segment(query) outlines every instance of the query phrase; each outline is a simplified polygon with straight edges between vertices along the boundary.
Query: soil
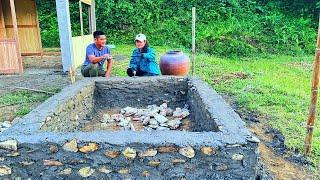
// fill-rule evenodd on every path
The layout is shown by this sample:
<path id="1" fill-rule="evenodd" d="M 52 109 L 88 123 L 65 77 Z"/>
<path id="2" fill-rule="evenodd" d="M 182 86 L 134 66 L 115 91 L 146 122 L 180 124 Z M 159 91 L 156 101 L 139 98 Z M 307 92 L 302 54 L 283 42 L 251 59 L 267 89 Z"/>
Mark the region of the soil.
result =
<path id="1" fill-rule="evenodd" d="M 261 162 L 268 172 L 269 175 L 275 179 L 314 179 L 312 172 L 307 168 L 310 164 L 303 156 L 295 152 L 292 152 L 286 149 L 284 142 L 285 138 L 278 130 L 272 129 L 266 124 L 269 117 L 261 116 L 253 112 L 249 112 L 238 107 L 230 96 L 223 95 L 224 99 L 231 105 L 246 123 L 248 128 L 260 139 L 259 150 Z"/>

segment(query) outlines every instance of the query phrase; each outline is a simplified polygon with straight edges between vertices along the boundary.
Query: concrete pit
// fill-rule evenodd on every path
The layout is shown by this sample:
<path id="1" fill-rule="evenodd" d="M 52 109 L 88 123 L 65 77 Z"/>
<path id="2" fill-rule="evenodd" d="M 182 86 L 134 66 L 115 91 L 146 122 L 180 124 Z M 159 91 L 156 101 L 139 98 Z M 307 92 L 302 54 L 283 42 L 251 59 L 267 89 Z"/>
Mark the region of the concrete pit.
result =
<path id="1" fill-rule="evenodd" d="M 13 169 L 9 177 L 26 177 L 37 178 L 41 177 L 63 179 L 67 175 L 59 173 L 67 168 L 74 170 L 67 177 L 72 178 L 83 177 L 81 173 L 82 168 L 91 167 L 85 172 L 92 172 L 89 177 L 96 178 L 106 177 L 111 178 L 131 178 L 148 177 L 152 179 L 174 179 L 178 178 L 197 179 L 254 179 L 260 176 L 258 169 L 258 156 L 257 149 L 259 140 L 253 136 L 246 128 L 244 123 L 220 95 L 202 81 L 196 78 L 160 76 L 148 78 L 113 78 L 109 79 L 99 78 L 84 79 L 64 89 L 58 94 L 50 98 L 7 130 L 0 134 L 0 141 L 14 140 L 18 142 L 18 150 L 27 155 L 30 161 L 38 162 L 41 158 L 49 158 L 63 163 L 63 165 L 48 168 L 46 163 L 34 163 L 28 167 L 32 173 L 28 173 L 28 169 L 22 171 L 21 160 L 12 158 L 3 164 Z M 188 128 L 182 129 L 161 131 L 157 130 L 150 131 L 146 130 L 138 131 L 117 129 L 116 131 L 100 128 L 84 128 L 105 112 L 117 111 L 128 106 L 136 108 L 145 108 L 149 105 L 161 106 L 164 102 L 172 109 L 188 105 L 190 113 L 187 119 Z M 72 152 L 64 147 L 71 142 L 76 142 L 76 150 Z M 54 153 L 49 149 L 54 145 L 59 150 Z M 0 156 L 6 154 L 9 150 L 0 150 Z M 91 151 L 81 151 L 87 148 Z M 71 159 L 78 159 L 76 163 Z M 89 149 L 94 145 L 95 149 Z"/>

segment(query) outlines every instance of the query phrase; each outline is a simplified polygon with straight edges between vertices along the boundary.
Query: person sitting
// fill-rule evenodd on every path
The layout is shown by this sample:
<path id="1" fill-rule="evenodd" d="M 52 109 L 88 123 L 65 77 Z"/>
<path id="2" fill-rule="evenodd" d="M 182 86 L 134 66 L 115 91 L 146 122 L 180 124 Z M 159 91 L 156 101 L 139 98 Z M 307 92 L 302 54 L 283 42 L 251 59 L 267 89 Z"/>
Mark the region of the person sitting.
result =
<path id="1" fill-rule="evenodd" d="M 95 77 L 99 76 L 106 77 L 110 77 L 111 70 L 112 66 L 112 57 L 111 55 L 110 48 L 106 46 L 106 35 L 101 31 L 95 31 L 93 34 L 94 39 L 94 43 L 88 45 L 86 49 L 86 55 L 85 60 L 81 68 L 81 72 L 84 77 Z M 104 63 L 105 64 L 107 64 L 107 70 L 105 71 Z"/>
<path id="2" fill-rule="evenodd" d="M 135 43 L 136 47 L 133 52 L 130 61 L 129 68 L 127 69 L 127 73 L 129 77 L 136 76 L 155 76 L 160 75 L 160 71 L 159 66 L 156 60 L 156 55 L 154 49 L 148 46 L 148 42 L 145 35 L 143 34 L 138 34 L 135 39 Z"/>

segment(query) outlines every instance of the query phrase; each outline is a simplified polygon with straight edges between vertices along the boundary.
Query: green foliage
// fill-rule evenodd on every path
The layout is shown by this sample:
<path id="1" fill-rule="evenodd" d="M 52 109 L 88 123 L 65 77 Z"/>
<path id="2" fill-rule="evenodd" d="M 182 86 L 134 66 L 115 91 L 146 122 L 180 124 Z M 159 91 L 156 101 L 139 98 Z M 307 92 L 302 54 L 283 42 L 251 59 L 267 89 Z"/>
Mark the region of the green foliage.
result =
<path id="1" fill-rule="evenodd" d="M 124 0 L 120 1 L 116 0 L 96 0 L 97 29 L 107 32 L 110 43 L 117 44 L 126 43 L 124 44 L 132 43 L 135 35 L 141 32 L 147 35 L 152 45 L 164 45 L 174 47 L 180 47 L 191 48 L 191 9 L 194 5 L 197 9 L 197 47 L 198 51 L 220 56 L 249 56 L 267 53 L 277 53 L 294 55 L 308 53 L 313 53 L 315 47 L 317 22 L 317 9 L 320 5 L 316 0 L 288 0 L 284 1 L 274 0 L 270 1 L 246 0 L 216 0 L 212 1 L 206 0 L 202 1 L 190 0 L 192 1 L 180 0 Z M 54 1 L 42 1 L 38 0 L 38 6 L 42 38 L 45 47 L 54 47 L 59 46 L 56 13 L 53 9 L 55 8 Z M 79 10 L 78 2 L 72 2 L 70 6 L 73 35 L 80 35 Z M 84 11 L 84 22 L 86 22 L 88 12 Z M 84 26 L 88 29 L 87 23 Z"/>

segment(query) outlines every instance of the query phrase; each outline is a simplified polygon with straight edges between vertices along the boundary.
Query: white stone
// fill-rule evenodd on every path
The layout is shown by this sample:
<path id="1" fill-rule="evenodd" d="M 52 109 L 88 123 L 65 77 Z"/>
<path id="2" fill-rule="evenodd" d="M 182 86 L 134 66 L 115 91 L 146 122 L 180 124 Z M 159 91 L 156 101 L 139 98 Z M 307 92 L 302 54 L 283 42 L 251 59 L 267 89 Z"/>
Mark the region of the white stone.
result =
<path id="1" fill-rule="evenodd" d="M 115 120 L 110 118 L 112 117 L 107 113 L 106 112 L 103 116 L 103 119 L 101 119 L 101 122 L 107 123 L 108 122 L 114 122 Z"/>
<path id="2" fill-rule="evenodd" d="M 121 114 L 113 114 L 111 117 L 112 120 L 119 122 L 123 120 L 124 118 L 125 117 Z"/>
<path id="3" fill-rule="evenodd" d="M 165 117 L 161 115 L 157 115 L 153 118 L 155 118 L 155 120 L 161 124 L 162 124 L 168 121 L 169 120 Z"/>
<path id="4" fill-rule="evenodd" d="M 1 125 L 3 128 L 7 128 L 11 127 L 11 123 L 9 121 L 4 121 Z"/>
<path id="5" fill-rule="evenodd" d="M 165 127 L 161 127 L 161 126 L 157 128 L 157 130 L 166 131 L 166 130 L 170 130 L 170 128 Z"/>
<path id="6" fill-rule="evenodd" d="M 16 140 L 9 140 L 1 142 L 0 143 L 0 148 L 6 149 L 10 150 L 17 151 L 18 143 Z"/>
<path id="7" fill-rule="evenodd" d="M 150 125 L 158 125 L 158 121 L 153 118 L 151 118 L 149 122 Z"/>

